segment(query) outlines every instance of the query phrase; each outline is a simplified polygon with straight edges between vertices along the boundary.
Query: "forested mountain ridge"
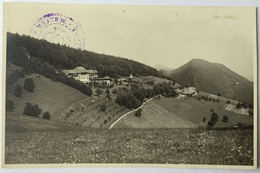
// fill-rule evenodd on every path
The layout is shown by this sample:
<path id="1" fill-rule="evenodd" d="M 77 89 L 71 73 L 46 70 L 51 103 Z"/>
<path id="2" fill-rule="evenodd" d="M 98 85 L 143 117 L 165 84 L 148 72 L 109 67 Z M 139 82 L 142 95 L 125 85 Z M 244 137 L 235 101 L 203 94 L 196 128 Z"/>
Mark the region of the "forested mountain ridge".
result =
<path id="1" fill-rule="evenodd" d="M 162 75 L 155 69 L 151 67 L 141 63 L 131 60 L 124 58 L 101 54 L 96 53 L 84 50 L 81 50 L 64 46 L 33 38 L 25 35 L 21 36 L 17 34 L 7 33 L 7 57 L 8 61 L 17 65 L 20 65 L 30 56 L 39 58 L 42 62 L 46 62 L 58 69 L 71 69 L 77 66 L 82 66 L 88 69 L 94 69 L 98 71 L 99 76 L 108 76 L 112 77 L 127 76 L 131 73 L 134 75 L 140 75 L 145 76 L 149 75 L 153 76 L 162 77 Z M 14 58 L 18 56 L 19 60 Z"/>

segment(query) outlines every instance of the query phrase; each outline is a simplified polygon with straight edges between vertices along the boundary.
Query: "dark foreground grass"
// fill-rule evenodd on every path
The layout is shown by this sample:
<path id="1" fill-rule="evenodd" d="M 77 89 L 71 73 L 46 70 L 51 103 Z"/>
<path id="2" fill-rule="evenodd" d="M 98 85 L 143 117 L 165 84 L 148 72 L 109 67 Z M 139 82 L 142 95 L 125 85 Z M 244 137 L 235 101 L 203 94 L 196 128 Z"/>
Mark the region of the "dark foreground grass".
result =
<path id="1" fill-rule="evenodd" d="M 88 129 L 84 130 L 75 130 L 33 131 L 6 132 L 5 160 L 6 164 L 49 163 L 148 163 L 191 164 L 237 165 L 253 165 L 253 130 L 249 129 L 243 130 L 210 130 L 210 131 L 199 129 L 166 129 L 146 130 L 142 129 L 138 130 L 105 130 Z"/>

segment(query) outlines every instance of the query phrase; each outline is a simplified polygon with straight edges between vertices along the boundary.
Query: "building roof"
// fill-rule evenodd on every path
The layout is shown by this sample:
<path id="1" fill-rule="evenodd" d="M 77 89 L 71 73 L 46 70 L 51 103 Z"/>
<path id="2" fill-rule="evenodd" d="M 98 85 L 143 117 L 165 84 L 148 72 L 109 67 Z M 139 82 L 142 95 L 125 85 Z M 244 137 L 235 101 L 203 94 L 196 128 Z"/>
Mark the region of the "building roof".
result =
<path id="1" fill-rule="evenodd" d="M 196 93 L 196 88 L 194 87 L 187 87 L 189 88 L 184 88 L 183 90 L 183 94 L 192 94 Z"/>

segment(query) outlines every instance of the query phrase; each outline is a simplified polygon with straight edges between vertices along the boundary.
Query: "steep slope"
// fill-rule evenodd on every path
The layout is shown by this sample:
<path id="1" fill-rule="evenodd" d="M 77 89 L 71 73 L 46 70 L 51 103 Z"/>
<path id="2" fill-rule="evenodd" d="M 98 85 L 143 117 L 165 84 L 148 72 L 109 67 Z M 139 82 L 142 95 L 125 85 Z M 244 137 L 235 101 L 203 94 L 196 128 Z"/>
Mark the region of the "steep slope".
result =
<path id="1" fill-rule="evenodd" d="M 58 69 L 71 69 L 76 67 L 80 65 L 88 69 L 94 69 L 98 71 L 98 76 L 108 76 L 113 77 L 124 76 L 128 76 L 130 73 L 134 75 L 145 75 L 160 76 L 159 72 L 155 69 L 151 67 L 141 63 L 131 60 L 125 58 L 96 53 L 84 50 L 80 50 L 52 43 L 46 41 L 33 38 L 25 35 L 21 36 L 17 34 L 7 33 L 7 60 L 12 63 L 19 66 L 25 66 L 27 59 L 28 55 L 31 57 L 36 57 L 43 62 L 47 62 L 51 65 Z"/>
<path id="2" fill-rule="evenodd" d="M 228 98 L 234 99 L 239 101 L 243 101 L 249 103 L 253 103 L 253 82 L 252 82 L 241 76 L 232 71 L 223 65 L 215 63 L 211 63 L 207 61 L 198 59 L 194 59 L 186 64 L 175 70 L 170 74 L 171 78 L 182 84 L 186 84 L 190 86 L 195 86 L 199 90 L 200 90 L 215 94 L 219 93 L 224 96 Z"/>
<path id="3" fill-rule="evenodd" d="M 24 89 L 23 88 L 21 97 L 14 96 L 13 94 L 9 93 L 7 95 L 8 99 L 12 100 L 13 101 L 15 105 L 15 110 L 14 108 L 13 113 L 18 115 L 22 115 L 25 107 L 26 103 L 38 104 L 42 111 L 42 113 L 46 112 L 46 111 L 50 112 L 52 120 L 56 120 L 58 115 L 66 108 L 75 102 L 84 99 L 89 98 L 90 101 L 91 99 L 92 98 L 88 96 L 75 89 L 72 88 L 60 82 L 56 82 L 51 80 L 48 78 L 34 74 L 30 74 L 32 75 L 27 75 L 23 78 L 19 78 L 16 84 L 20 84 L 22 87 L 24 84 L 24 82 L 26 78 L 32 78 L 34 82 L 35 86 L 34 92 L 33 93 L 29 92 Z M 7 111 L 7 115 L 8 117 L 8 113 Z"/>

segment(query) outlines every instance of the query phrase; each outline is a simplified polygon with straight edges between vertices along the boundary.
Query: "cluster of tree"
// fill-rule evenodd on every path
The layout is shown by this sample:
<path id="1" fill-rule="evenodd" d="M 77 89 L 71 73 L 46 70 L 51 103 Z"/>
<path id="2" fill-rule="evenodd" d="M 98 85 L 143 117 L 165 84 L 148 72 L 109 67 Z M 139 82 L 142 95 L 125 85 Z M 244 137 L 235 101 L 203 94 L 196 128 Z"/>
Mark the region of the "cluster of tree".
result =
<path id="1" fill-rule="evenodd" d="M 142 102 L 135 97 L 131 92 L 119 92 L 117 96 L 116 101 L 119 105 L 125 106 L 125 107 L 130 109 L 135 108 L 135 109 L 139 107 L 142 103 Z"/>
<path id="2" fill-rule="evenodd" d="M 30 92 L 33 92 L 35 88 L 35 86 L 34 82 L 32 78 L 27 78 L 24 82 L 24 89 Z"/>
<path id="3" fill-rule="evenodd" d="M 197 97 L 196 96 L 197 100 L 201 100 L 202 99 L 206 101 L 219 102 L 219 101 L 218 97 L 217 99 L 210 97 L 202 95 L 201 95 Z"/>
<path id="4" fill-rule="evenodd" d="M 208 123 L 207 128 L 210 129 L 215 125 L 218 120 L 218 115 L 217 114 L 213 112 L 211 115 L 211 118 Z"/>
<path id="5" fill-rule="evenodd" d="M 40 113 L 41 115 L 42 110 L 40 108 L 37 104 L 33 105 L 30 103 L 26 103 L 26 106 L 25 106 L 23 114 L 26 115 L 27 115 L 35 117 L 39 117 Z"/>
<path id="6" fill-rule="evenodd" d="M 236 108 L 238 109 L 245 108 L 253 109 L 253 105 L 251 104 L 247 104 L 243 102 L 240 102 L 236 104 Z"/>
<path id="7" fill-rule="evenodd" d="M 11 92 L 14 84 L 15 84 L 18 79 L 24 77 L 24 70 L 20 69 L 18 69 L 16 70 L 10 74 L 11 75 L 6 76 L 6 90 L 7 92 Z"/>
<path id="8" fill-rule="evenodd" d="M 14 102 L 11 100 L 7 99 L 6 102 L 6 110 L 10 111 L 11 112 L 14 110 L 15 106 Z"/>
<path id="9" fill-rule="evenodd" d="M 164 82 L 162 83 L 158 83 L 154 85 L 153 90 L 155 95 L 159 95 L 160 94 L 166 97 L 176 97 L 178 95 L 175 90 L 171 84 L 172 83 L 168 83 Z"/>
<path id="10" fill-rule="evenodd" d="M 131 87 L 130 91 L 128 88 L 120 88 L 117 90 L 113 90 L 112 93 L 118 93 L 116 100 L 117 103 L 126 107 L 130 109 L 139 107 L 145 99 L 146 98 L 151 98 L 155 96 L 156 95 L 160 95 L 160 94 L 166 97 L 175 97 L 178 95 L 177 94 L 171 84 L 167 83 L 159 83 L 154 85 L 153 89 L 145 88 L 135 83 L 132 83 L 130 89 Z"/>
<path id="11" fill-rule="evenodd" d="M 30 103 L 26 103 L 26 106 L 25 106 L 23 114 L 26 115 L 32 116 L 34 117 L 38 117 L 38 119 L 42 111 L 39 106 L 40 105 L 34 104 L 34 105 Z M 44 112 L 42 118 L 48 120 L 50 120 L 51 117 L 49 112 Z"/>
<path id="12" fill-rule="evenodd" d="M 88 69 L 94 69 L 98 71 L 100 76 L 107 76 L 114 77 L 123 76 L 127 76 L 131 73 L 136 76 L 136 75 L 141 74 L 144 76 L 150 75 L 153 76 L 164 77 L 155 69 L 144 64 L 136 62 L 137 61 L 129 60 L 124 58 L 95 53 L 93 52 L 71 48 L 61 45 L 50 43 L 44 40 L 39 40 L 26 35 L 21 36 L 17 34 L 7 33 L 7 59 L 11 62 L 15 64 L 20 66 L 24 66 L 29 56 L 38 57 L 43 62 L 47 62 L 51 65 L 58 69 L 70 69 L 80 65 Z"/>

